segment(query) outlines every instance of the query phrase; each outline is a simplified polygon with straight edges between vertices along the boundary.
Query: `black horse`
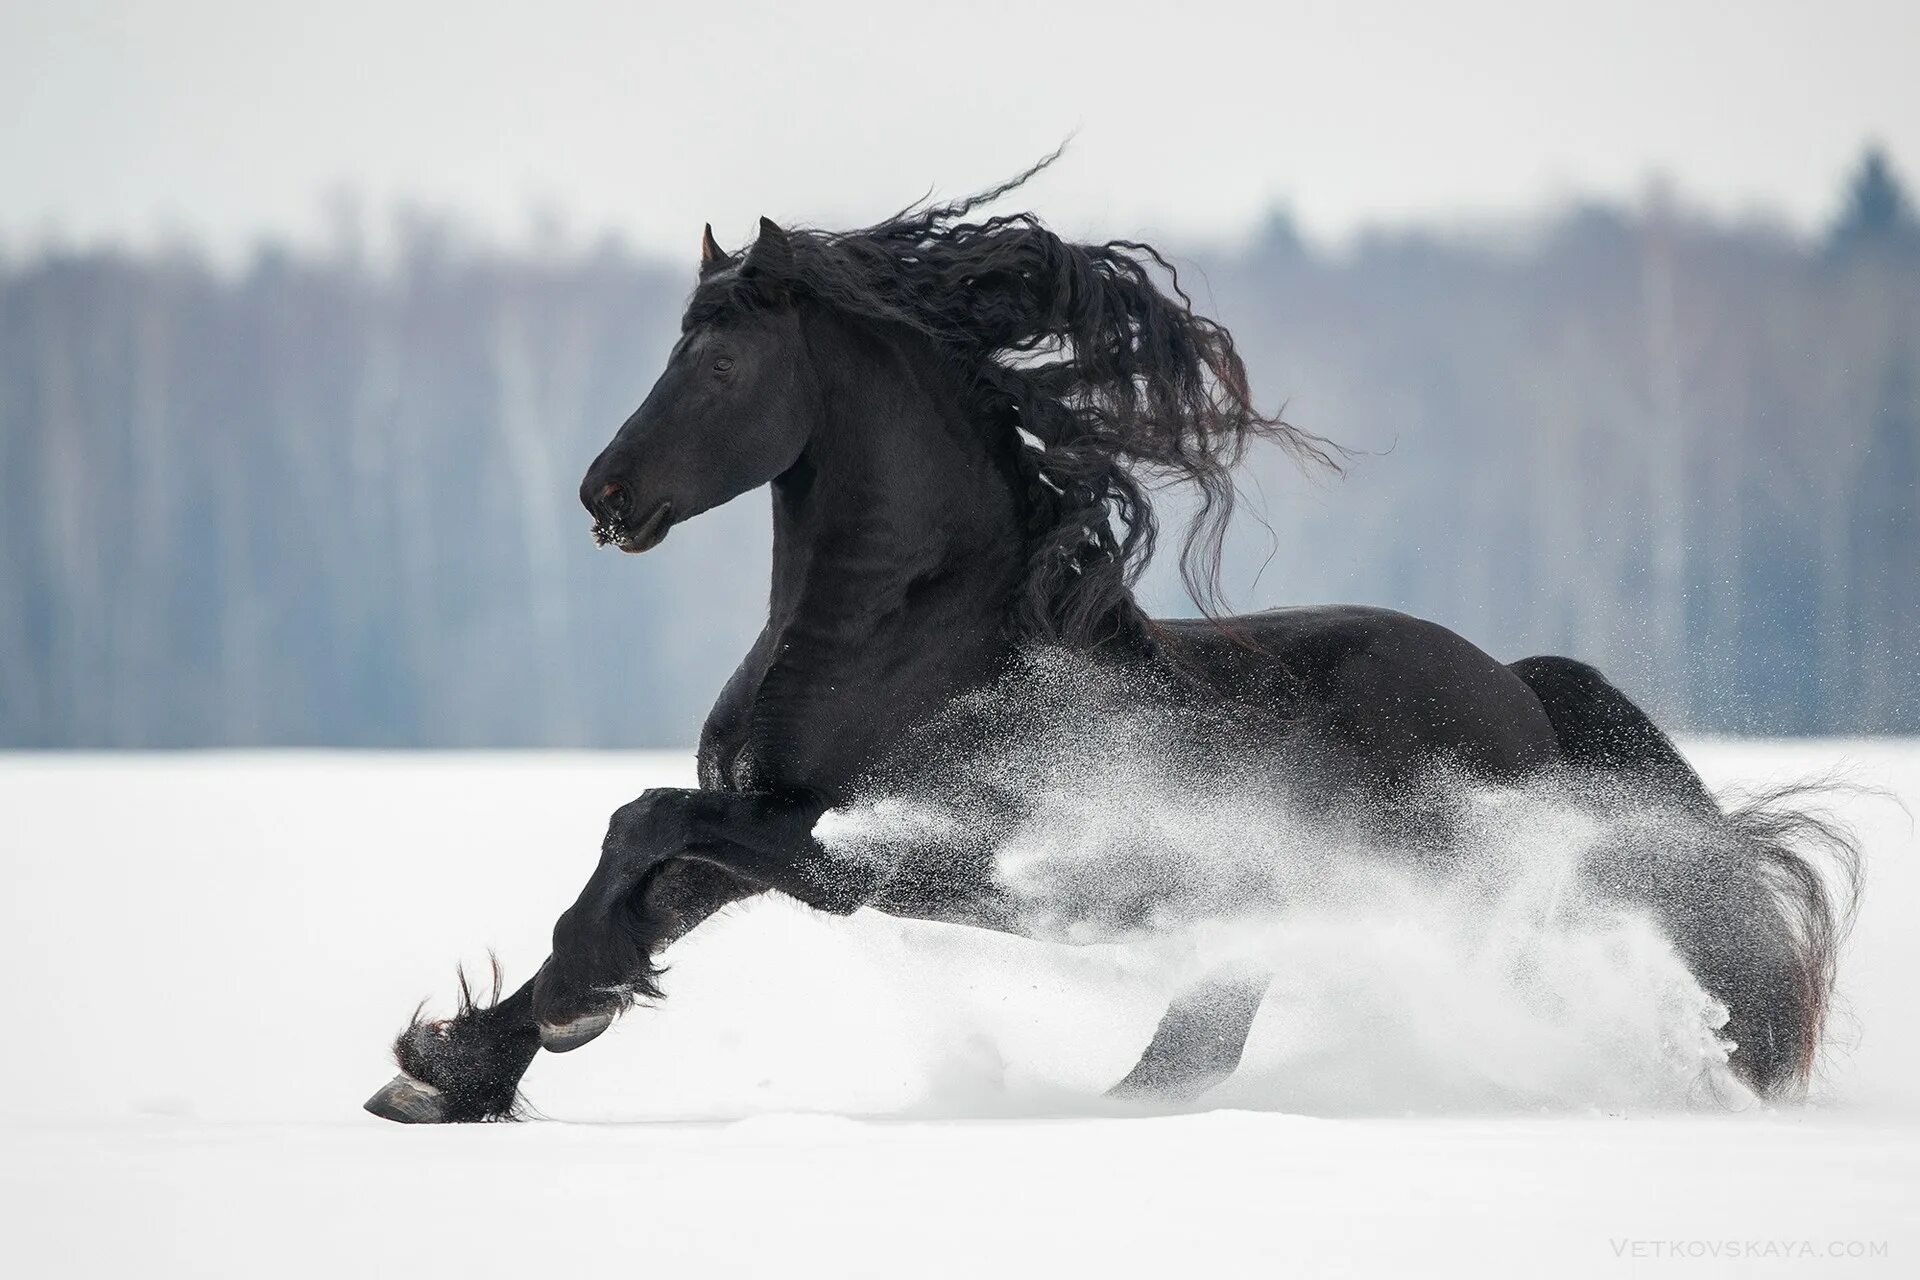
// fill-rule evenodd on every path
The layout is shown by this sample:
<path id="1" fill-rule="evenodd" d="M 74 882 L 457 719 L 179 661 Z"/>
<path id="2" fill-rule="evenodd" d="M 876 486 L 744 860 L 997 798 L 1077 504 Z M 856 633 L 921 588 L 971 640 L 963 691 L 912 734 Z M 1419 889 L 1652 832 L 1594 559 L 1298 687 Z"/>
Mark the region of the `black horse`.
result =
<path id="1" fill-rule="evenodd" d="M 402 1074 L 366 1104 L 376 1115 L 407 1122 L 477 1121 L 513 1115 L 519 1080 L 538 1051 L 568 1052 L 596 1037 L 635 998 L 659 998 L 654 955 L 728 903 L 772 889 L 834 914 L 861 909 L 1020 931 L 1027 923 L 994 874 L 993 823 L 938 847 L 853 856 L 816 838 L 822 814 L 901 783 L 923 782 L 1031 719 L 1066 711 L 1031 655 L 1060 654 L 1107 676 L 1103 688 L 1166 710 L 1186 760 L 1241 776 L 1249 761 L 1311 812 L 1362 812 L 1418 841 L 1445 825 L 1426 782 L 1437 772 L 1496 783 L 1560 774 L 1661 803 L 1705 832 L 1715 853 L 1681 876 L 1649 868 L 1638 885 L 1705 986 L 1731 1009 L 1732 1066 L 1758 1091 L 1775 1094 L 1805 1081 L 1813 1062 L 1847 905 L 1804 853 L 1805 837 L 1832 842 L 1851 873 L 1845 837 L 1777 800 L 1723 814 L 1662 732 L 1592 667 L 1554 656 L 1503 664 L 1442 626 L 1378 608 L 1324 607 L 1220 618 L 1216 577 L 1235 464 L 1252 443 L 1270 441 L 1309 465 L 1336 465 L 1336 448 L 1256 409 L 1230 334 L 1192 310 L 1170 267 L 1144 243 L 1068 244 L 1028 215 L 967 218 L 1031 174 L 959 203 L 915 207 L 864 231 L 785 230 L 764 219 L 750 248 L 729 255 L 705 232 L 698 281 L 665 372 L 588 471 L 580 492 L 598 542 L 645 553 L 680 523 L 765 484 L 773 488 L 774 546 L 769 621 L 713 708 L 700 737 L 698 790 L 652 790 L 614 812 L 593 876 L 554 928 L 552 952 L 533 980 L 502 1000 L 463 997 L 456 1017 L 411 1025 L 395 1045 Z M 1175 1000 L 1120 1092 L 1188 1097 L 1235 1069 L 1267 976 L 1238 970 L 1209 977 Z M 1155 544 L 1146 485 L 1191 484 L 1199 497 L 1181 568 L 1207 619 L 1151 621 L 1129 591 Z"/>

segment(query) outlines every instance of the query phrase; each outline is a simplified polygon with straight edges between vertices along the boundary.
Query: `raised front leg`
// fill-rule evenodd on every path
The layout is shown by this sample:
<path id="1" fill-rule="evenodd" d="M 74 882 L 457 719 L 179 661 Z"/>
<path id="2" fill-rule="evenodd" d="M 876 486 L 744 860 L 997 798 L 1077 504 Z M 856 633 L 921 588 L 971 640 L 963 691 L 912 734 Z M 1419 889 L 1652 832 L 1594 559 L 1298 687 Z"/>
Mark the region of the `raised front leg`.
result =
<path id="1" fill-rule="evenodd" d="M 368 1100 L 364 1108 L 377 1116 L 403 1123 L 462 1123 L 515 1118 L 518 1106 L 518 1084 L 540 1047 L 532 1010 L 532 982 L 524 984 L 504 1001 L 499 994 L 500 974 L 495 966 L 493 995 L 484 1003 L 475 1000 L 462 976 L 460 1006 L 451 1019 L 422 1020 L 418 1015 L 396 1040 L 393 1053 L 402 1073 Z"/>
<path id="2" fill-rule="evenodd" d="M 497 966 L 491 998 L 476 1000 L 462 976 L 460 1006 L 451 1018 L 426 1020 L 417 1016 L 396 1040 L 393 1053 L 402 1073 L 366 1102 L 367 1111 L 401 1123 L 452 1123 L 512 1119 L 519 1109 L 518 1084 L 541 1047 L 540 1029 L 534 1015 L 533 979 L 502 1000 Z M 679 859 L 668 861 L 644 884 L 637 909 L 643 918 L 663 922 L 661 947 L 729 903 L 759 890 L 713 864 Z"/>
<path id="3" fill-rule="evenodd" d="M 413 1022 L 396 1041 L 395 1054 L 403 1072 L 365 1104 L 376 1115 L 410 1124 L 510 1119 L 517 1108 L 517 1085 L 541 1046 L 561 1053 L 596 1036 L 633 997 L 658 994 L 653 956 L 730 902 L 773 888 L 820 909 L 845 914 L 866 903 L 884 877 L 877 865 L 827 855 L 810 836 L 822 806 L 763 795 L 691 790 L 651 791 L 614 813 L 594 875 L 554 928 L 554 951 L 534 979 L 503 999 L 483 1004 L 463 987 L 460 1008 L 451 1019 Z"/>
<path id="4" fill-rule="evenodd" d="M 596 1038 L 636 997 L 657 997 L 655 954 L 726 902 L 771 888 L 822 910 L 846 915 L 870 901 L 885 875 L 877 864 L 830 856 L 811 835 L 824 805 L 758 793 L 667 789 L 650 791 L 614 812 L 598 865 L 574 904 L 555 923 L 552 953 L 534 982 L 532 1004 L 542 1046 L 563 1053 Z"/>

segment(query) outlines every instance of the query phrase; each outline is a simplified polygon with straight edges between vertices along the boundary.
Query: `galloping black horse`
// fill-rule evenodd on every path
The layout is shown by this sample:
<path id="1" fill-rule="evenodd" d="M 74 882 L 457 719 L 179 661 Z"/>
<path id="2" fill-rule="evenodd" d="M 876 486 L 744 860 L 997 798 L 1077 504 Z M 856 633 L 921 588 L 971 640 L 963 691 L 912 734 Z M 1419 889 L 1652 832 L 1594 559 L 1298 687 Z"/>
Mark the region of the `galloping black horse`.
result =
<path id="1" fill-rule="evenodd" d="M 1371 607 L 1294 608 L 1240 618 L 1217 617 L 1219 543 L 1232 503 L 1231 469 L 1253 442 L 1272 442 L 1308 464 L 1332 464 L 1334 447 L 1256 409 L 1229 332 L 1193 311 L 1167 263 L 1144 243 L 1068 244 L 1027 214 L 967 219 L 1031 174 L 956 204 L 918 206 L 859 232 L 787 231 L 764 219 L 750 248 L 730 255 L 704 234 L 699 279 L 665 372 L 588 471 L 580 492 L 598 541 L 635 554 L 655 548 L 681 522 L 766 484 L 774 496 L 773 574 L 768 623 L 711 710 L 700 740 L 698 790 L 651 790 L 613 814 L 595 872 L 554 928 L 552 952 L 531 983 L 486 1004 L 464 992 L 456 1017 L 411 1025 L 395 1045 L 403 1073 L 366 1104 L 376 1115 L 407 1122 L 477 1121 L 513 1115 L 519 1081 L 538 1051 L 568 1052 L 596 1037 L 635 997 L 659 997 L 653 956 L 727 903 L 773 889 L 835 914 L 860 909 L 1019 930 L 1024 919 L 994 876 L 992 836 L 880 858 L 839 853 L 815 835 L 822 814 L 901 781 L 922 781 L 1055 694 L 1033 678 L 1032 653 L 1061 653 L 1113 677 L 1107 687 L 1177 710 L 1203 763 L 1274 762 L 1267 776 L 1294 797 L 1419 828 L 1423 780 L 1437 770 L 1496 783 L 1564 773 L 1653 797 L 1709 832 L 1717 852 L 1686 878 L 1649 870 L 1640 888 L 1703 983 L 1731 1009 L 1732 1065 L 1755 1090 L 1774 1094 L 1804 1082 L 1814 1060 L 1846 906 L 1797 846 L 1830 831 L 1778 802 L 1723 814 L 1661 730 L 1591 667 L 1557 656 L 1504 664 L 1438 624 Z M 1217 973 L 1176 999 L 1120 1093 L 1190 1096 L 1235 1068 L 1267 975 Z M 1200 495 L 1181 566 L 1208 619 L 1154 622 L 1138 609 L 1129 587 L 1153 551 L 1155 527 L 1144 486 L 1177 480 Z"/>

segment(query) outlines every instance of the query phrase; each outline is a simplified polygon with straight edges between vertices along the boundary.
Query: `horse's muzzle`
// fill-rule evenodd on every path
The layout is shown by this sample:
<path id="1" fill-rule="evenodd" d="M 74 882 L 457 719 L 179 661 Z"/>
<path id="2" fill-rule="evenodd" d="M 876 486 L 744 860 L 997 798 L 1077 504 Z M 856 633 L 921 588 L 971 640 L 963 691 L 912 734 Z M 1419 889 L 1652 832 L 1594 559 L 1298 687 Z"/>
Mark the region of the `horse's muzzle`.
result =
<path id="1" fill-rule="evenodd" d="M 636 526 L 619 516 L 602 517 L 595 522 L 592 531 L 597 545 L 613 545 L 630 554 L 638 554 L 651 549 L 663 541 L 673 522 L 673 510 L 671 502 L 663 502 Z"/>

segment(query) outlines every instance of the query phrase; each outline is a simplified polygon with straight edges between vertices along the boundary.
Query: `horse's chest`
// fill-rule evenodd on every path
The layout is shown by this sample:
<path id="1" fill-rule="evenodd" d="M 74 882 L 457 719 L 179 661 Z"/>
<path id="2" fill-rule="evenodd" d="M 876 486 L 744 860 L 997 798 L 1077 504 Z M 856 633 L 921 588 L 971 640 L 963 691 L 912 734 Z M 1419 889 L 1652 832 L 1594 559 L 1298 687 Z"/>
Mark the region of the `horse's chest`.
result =
<path id="1" fill-rule="evenodd" d="M 848 629 L 815 624 L 810 614 L 785 627 L 765 633 L 717 702 L 703 737 L 702 784 L 744 791 L 804 792 L 837 802 L 857 780 L 885 764 L 893 750 L 911 730 L 940 714 L 957 694 L 980 686 L 999 661 L 997 626 L 940 615 L 938 627 L 916 620 L 908 612 L 886 623 Z"/>
<path id="2" fill-rule="evenodd" d="M 804 792 L 836 798 L 879 751 L 890 719 L 875 681 L 858 673 L 799 674 L 774 663 L 738 688 L 731 687 L 710 718 L 702 750 L 702 785 L 738 791 Z"/>

